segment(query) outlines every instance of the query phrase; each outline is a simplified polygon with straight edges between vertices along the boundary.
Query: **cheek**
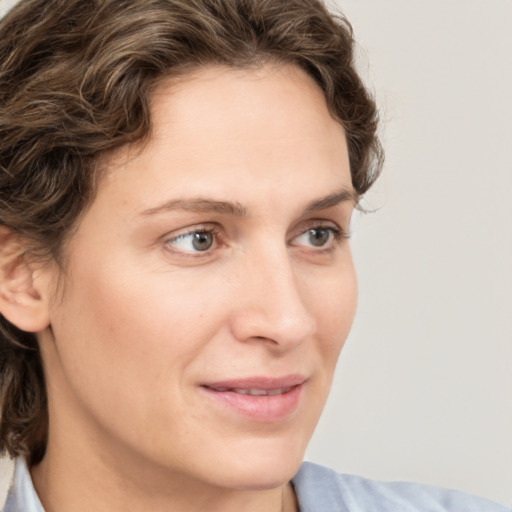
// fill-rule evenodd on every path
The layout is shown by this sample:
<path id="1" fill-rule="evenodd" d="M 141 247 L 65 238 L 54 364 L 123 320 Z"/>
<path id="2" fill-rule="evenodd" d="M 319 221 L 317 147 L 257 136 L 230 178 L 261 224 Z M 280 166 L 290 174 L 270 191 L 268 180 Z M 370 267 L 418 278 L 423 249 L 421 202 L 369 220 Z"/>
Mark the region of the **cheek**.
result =
<path id="1" fill-rule="evenodd" d="M 90 419 L 131 444 L 148 434 L 147 418 L 152 418 L 152 429 L 180 431 L 194 419 L 185 417 L 183 404 L 189 403 L 186 383 L 190 382 L 195 363 L 222 323 L 221 311 L 213 305 L 204 281 L 194 284 L 178 275 L 167 272 L 135 272 L 133 262 L 108 257 L 111 264 L 88 258 L 88 265 L 82 265 L 77 261 L 64 297 L 55 307 L 52 324 L 57 350 L 56 357 L 47 358 L 52 399 L 61 405 L 58 410 L 68 412 L 76 407 Z M 215 283 L 218 297 L 220 287 Z"/>
<path id="2" fill-rule="evenodd" d="M 219 283 L 206 280 L 194 280 L 177 272 L 157 270 L 137 270 L 143 268 L 139 262 L 126 257 L 116 258 L 114 254 L 110 254 L 107 262 L 88 258 L 83 266 L 77 259 L 72 276 L 72 282 L 60 308 L 58 317 L 54 323 L 56 337 L 67 344 L 61 348 L 75 365 L 85 366 L 85 361 L 99 373 L 103 367 L 111 374 L 114 368 L 118 379 L 124 381 L 120 388 L 126 385 L 126 381 L 137 379 L 137 386 L 144 387 L 149 373 L 155 378 L 171 373 L 178 367 L 187 365 L 214 334 L 223 320 L 210 299 L 222 293 L 222 287 Z"/>
<path id="3" fill-rule="evenodd" d="M 320 348 L 326 369 L 334 371 L 338 357 L 352 326 L 357 304 L 357 282 L 354 268 L 351 259 L 343 265 L 342 270 L 331 275 L 330 279 L 326 280 L 322 293 L 317 295 L 314 301 L 314 314 L 317 321 L 320 342 Z"/>

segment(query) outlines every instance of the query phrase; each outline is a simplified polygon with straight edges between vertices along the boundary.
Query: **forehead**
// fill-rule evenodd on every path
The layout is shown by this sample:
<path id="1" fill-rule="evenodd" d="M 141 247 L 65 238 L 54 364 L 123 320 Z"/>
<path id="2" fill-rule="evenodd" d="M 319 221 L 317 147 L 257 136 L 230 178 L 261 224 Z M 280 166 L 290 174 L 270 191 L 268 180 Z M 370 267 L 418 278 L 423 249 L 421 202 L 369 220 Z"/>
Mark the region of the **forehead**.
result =
<path id="1" fill-rule="evenodd" d="M 206 148 L 208 144 L 217 144 L 221 138 L 237 144 L 265 142 L 269 135 L 279 135 L 280 140 L 313 137 L 331 138 L 343 133 L 343 127 L 330 115 L 323 92 L 310 75 L 296 66 L 273 63 L 267 63 L 257 68 L 239 69 L 222 66 L 211 66 L 199 69 L 177 80 L 163 80 L 156 87 L 151 97 L 152 140 L 156 141 L 162 137 L 172 137 L 177 142 L 191 143 L 196 141 Z"/>
<path id="2" fill-rule="evenodd" d="M 330 114 L 322 91 L 310 76 L 297 67 L 269 64 L 254 69 L 237 69 L 215 66 L 200 69 L 178 79 L 162 80 L 151 95 L 151 136 L 141 148 L 125 148 L 109 161 L 106 184 L 116 182 L 120 189 L 119 194 L 126 198 L 138 194 L 141 199 L 140 209 L 150 209 L 159 201 L 204 196 L 241 202 L 245 197 L 250 202 L 250 192 L 264 192 L 275 196 L 276 201 L 285 200 L 285 190 L 322 197 L 340 189 L 352 189 L 344 128 Z M 297 181 L 303 179 L 303 188 Z"/>

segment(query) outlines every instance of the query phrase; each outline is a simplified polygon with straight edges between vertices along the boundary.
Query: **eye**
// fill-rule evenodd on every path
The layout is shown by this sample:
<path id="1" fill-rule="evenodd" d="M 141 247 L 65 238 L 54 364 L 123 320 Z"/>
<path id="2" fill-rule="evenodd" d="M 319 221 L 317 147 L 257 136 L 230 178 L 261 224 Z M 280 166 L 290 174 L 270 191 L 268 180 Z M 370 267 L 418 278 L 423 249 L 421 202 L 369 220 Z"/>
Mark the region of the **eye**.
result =
<path id="1" fill-rule="evenodd" d="M 298 236 L 294 239 L 292 245 L 298 246 L 302 246 L 325 249 L 331 248 L 335 242 L 344 237 L 341 230 L 332 226 L 317 226 L 309 229 Z"/>
<path id="2" fill-rule="evenodd" d="M 181 234 L 168 240 L 166 244 L 179 251 L 191 253 L 198 252 L 205 252 L 212 248 L 215 242 L 215 234 L 213 230 L 201 229 Z"/>

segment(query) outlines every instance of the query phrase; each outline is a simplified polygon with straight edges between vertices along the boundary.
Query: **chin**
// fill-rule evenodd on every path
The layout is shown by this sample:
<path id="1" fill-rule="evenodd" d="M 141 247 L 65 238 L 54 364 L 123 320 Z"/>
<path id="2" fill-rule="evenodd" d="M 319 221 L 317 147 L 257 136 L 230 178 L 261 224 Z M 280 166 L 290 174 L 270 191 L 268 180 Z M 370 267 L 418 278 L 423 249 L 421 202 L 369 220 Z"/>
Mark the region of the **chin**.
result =
<path id="1" fill-rule="evenodd" d="M 280 487 L 288 483 L 294 476 L 298 470 L 302 461 L 284 464 L 280 463 L 276 464 L 275 462 L 267 464 L 265 467 L 255 467 L 249 461 L 243 471 L 234 475 L 230 479 L 229 476 L 224 486 L 232 489 L 241 490 L 267 490 Z"/>
<path id="2" fill-rule="evenodd" d="M 288 483 L 297 472 L 302 462 L 305 449 L 287 446 L 270 446 L 264 447 L 260 446 L 240 451 L 232 452 L 224 457 L 221 468 L 217 461 L 216 478 L 218 485 L 240 490 L 260 490 L 276 488 Z"/>

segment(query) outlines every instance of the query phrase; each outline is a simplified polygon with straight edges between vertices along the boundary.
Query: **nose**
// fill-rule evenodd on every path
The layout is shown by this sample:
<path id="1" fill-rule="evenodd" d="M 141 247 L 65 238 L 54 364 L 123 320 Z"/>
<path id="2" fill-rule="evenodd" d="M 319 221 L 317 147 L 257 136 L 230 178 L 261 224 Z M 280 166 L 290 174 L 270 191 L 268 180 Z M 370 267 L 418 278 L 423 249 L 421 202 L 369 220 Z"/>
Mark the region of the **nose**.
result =
<path id="1" fill-rule="evenodd" d="M 295 347 L 314 335 L 316 328 L 316 319 L 308 307 L 306 296 L 308 290 L 289 257 L 287 250 L 284 246 L 281 250 L 252 256 L 249 260 L 244 262 L 237 288 L 237 304 L 231 317 L 231 330 L 236 339 L 246 342 L 253 340 L 265 341 L 275 350 L 285 351 Z"/>

